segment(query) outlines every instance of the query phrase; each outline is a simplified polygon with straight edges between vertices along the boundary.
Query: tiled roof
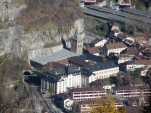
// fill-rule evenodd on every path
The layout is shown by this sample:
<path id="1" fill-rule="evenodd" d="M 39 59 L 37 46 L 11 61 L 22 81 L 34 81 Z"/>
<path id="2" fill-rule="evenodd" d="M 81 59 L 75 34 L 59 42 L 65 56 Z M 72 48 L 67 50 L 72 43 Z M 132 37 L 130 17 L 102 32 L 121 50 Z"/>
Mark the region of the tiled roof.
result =
<path id="1" fill-rule="evenodd" d="M 143 36 L 135 36 L 134 38 L 136 42 L 140 43 L 143 44 L 141 43 L 146 43 L 147 41 L 145 37 Z"/>
<path id="2" fill-rule="evenodd" d="M 64 67 L 66 65 L 70 64 L 69 60 L 67 59 L 62 59 L 64 60 L 60 60 L 55 62 L 50 62 L 45 65 L 47 67 L 51 69 L 52 67 L 52 69 L 55 68 L 53 69 L 60 67 Z"/>
<path id="3" fill-rule="evenodd" d="M 110 49 L 125 48 L 127 47 L 124 43 L 120 42 L 111 42 L 107 44 L 107 48 Z"/>
<path id="4" fill-rule="evenodd" d="M 135 59 L 135 64 L 140 64 L 147 65 L 151 65 L 151 59 L 137 59 L 136 61 Z"/>
<path id="5" fill-rule="evenodd" d="M 92 48 L 87 48 L 87 51 L 92 54 L 101 52 L 99 51 L 99 47 L 90 47 Z"/>
<path id="6" fill-rule="evenodd" d="M 138 49 L 133 47 L 130 47 L 128 48 L 120 54 L 122 54 L 125 55 L 123 54 L 128 55 L 138 55 L 139 51 Z"/>

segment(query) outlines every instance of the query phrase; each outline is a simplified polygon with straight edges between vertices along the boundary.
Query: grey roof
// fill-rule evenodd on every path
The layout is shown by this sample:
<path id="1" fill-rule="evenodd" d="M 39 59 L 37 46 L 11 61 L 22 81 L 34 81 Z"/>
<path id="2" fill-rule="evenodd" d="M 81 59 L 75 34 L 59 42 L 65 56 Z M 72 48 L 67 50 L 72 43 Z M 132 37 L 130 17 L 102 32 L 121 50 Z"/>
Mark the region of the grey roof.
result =
<path id="1" fill-rule="evenodd" d="M 38 56 L 35 58 L 31 59 L 31 60 L 40 64 L 44 65 L 50 62 L 53 62 L 65 59 L 75 56 L 77 56 L 77 54 L 72 52 L 65 49 L 61 49 L 61 50 L 54 52 L 56 53 L 51 53 L 45 56 L 39 57 Z"/>
<path id="2" fill-rule="evenodd" d="M 59 68 L 49 71 L 43 74 L 45 75 L 43 76 L 42 77 L 43 80 L 47 80 L 53 82 L 54 82 L 58 81 L 61 77 L 62 76 L 68 76 L 69 74 L 78 75 L 76 74 L 81 74 L 82 72 L 81 68 L 76 66 L 67 66 L 69 67 L 64 68 L 66 67 L 62 68 L 64 67 L 60 68 Z"/>
<path id="3" fill-rule="evenodd" d="M 78 73 L 82 72 L 81 68 L 77 66 L 72 66 L 74 65 L 70 66 L 67 66 L 55 69 L 49 71 L 49 73 L 57 76 L 64 75 L 73 74 L 74 73 Z"/>
<path id="4" fill-rule="evenodd" d="M 94 71 L 102 70 L 111 68 L 118 67 L 118 65 L 113 62 L 115 61 L 108 60 L 106 61 L 100 62 L 96 62 L 96 64 L 94 65 L 90 65 L 83 67 L 86 69 L 93 72 Z"/>
<path id="5" fill-rule="evenodd" d="M 52 82 L 56 82 L 62 77 L 60 76 L 56 76 L 52 74 L 48 73 L 45 73 L 45 75 L 41 77 L 41 79 L 47 81 Z"/>
<path id="6" fill-rule="evenodd" d="M 117 67 L 119 66 L 115 64 L 114 61 L 110 60 L 106 60 L 102 62 L 101 58 L 99 57 L 95 58 L 94 56 L 88 55 L 83 55 L 79 56 L 76 56 L 71 58 L 71 59 L 73 58 L 77 58 L 83 60 L 84 60 L 88 59 L 93 61 L 94 63 L 95 61 L 95 64 L 91 63 L 93 64 L 89 64 L 81 67 L 73 64 L 73 65 L 66 66 L 58 68 L 51 70 L 46 73 L 46 76 L 43 77 L 43 79 L 48 80 L 54 82 L 52 81 L 56 81 L 60 79 L 62 75 L 63 76 L 68 76 L 68 74 L 71 74 L 76 75 L 78 74 L 76 73 L 81 74 L 88 76 L 92 74 L 93 72 L 98 70 L 111 68 L 116 67 Z"/>
<path id="7" fill-rule="evenodd" d="M 89 54 L 84 54 L 86 55 L 77 56 L 74 58 L 79 58 L 79 59 L 84 61 L 85 60 L 91 60 L 89 61 L 94 62 L 83 66 L 83 69 L 89 71 L 93 72 L 94 71 L 106 69 L 117 67 L 118 67 L 118 63 L 117 65 L 114 60 L 106 59 L 103 60 L 101 57 Z"/>

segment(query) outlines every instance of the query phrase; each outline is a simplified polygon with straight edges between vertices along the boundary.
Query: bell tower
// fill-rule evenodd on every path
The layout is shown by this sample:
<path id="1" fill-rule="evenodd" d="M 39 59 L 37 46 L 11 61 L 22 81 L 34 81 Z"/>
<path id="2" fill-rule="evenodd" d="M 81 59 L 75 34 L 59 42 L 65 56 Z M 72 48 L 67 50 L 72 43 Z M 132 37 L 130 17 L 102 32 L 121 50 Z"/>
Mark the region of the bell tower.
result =
<path id="1" fill-rule="evenodd" d="M 72 51 L 78 54 L 79 55 L 81 55 L 83 52 L 83 41 L 85 36 L 84 27 L 84 20 L 82 19 L 80 19 L 76 21 L 75 24 L 75 28 L 76 30 L 74 36 L 71 40 L 71 51 Z"/>

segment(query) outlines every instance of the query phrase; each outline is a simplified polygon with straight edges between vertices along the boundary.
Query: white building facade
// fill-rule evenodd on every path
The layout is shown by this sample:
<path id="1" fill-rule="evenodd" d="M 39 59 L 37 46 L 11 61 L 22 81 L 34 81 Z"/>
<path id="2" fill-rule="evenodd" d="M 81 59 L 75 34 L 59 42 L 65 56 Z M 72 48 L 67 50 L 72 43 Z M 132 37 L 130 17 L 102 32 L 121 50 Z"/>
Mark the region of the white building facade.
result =
<path id="1" fill-rule="evenodd" d="M 42 79 L 41 80 L 41 87 L 40 88 L 43 95 L 44 96 L 46 97 L 55 95 L 56 93 L 56 87 L 57 89 L 56 84 L 56 82 L 52 80 L 48 80 L 47 78 L 45 79 L 46 78 Z"/>
<path id="2" fill-rule="evenodd" d="M 82 86 L 86 86 L 88 82 L 88 78 L 80 73 L 78 72 L 79 73 L 70 74 L 67 76 L 62 76 L 60 80 L 57 82 L 57 94 L 64 93 L 68 91 L 68 88 L 81 88 Z"/>
<path id="3" fill-rule="evenodd" d="M 140 90 L 138 89 L 132 89 L 128 90 L 120 90 L 116 91 L 115 95 L 119 97 L 127 98 L 134 97 L 146 96 L 150 96 L 151 94 L 151 90 L 149 89 Z"/>
<path id="4" fill-rule="evenodd" d="M 97 47 L 102 47 L 109 41 L 106 39 L 104 39 L 98 42 L 93 46 Z"/>
<path id="5" fill-rule="evenodd" d="M 122 56 L 124 57 L 120 56 L 118 60 L 118 64 L 121 64 L 129 61 L 133 61 L 131 60 L 135 57 L 131 56 Z"/>
<path id="6" fill-rule="evenodd" d="M 127 48 L 128 47 L 123 47 L 119 48 L 111 48 L 107 50 L 107 55 L 112 54 L 110 53 L 119 54 Z"/>
<path id="7" fill-rule="evenodd" d="M 134 71 L 136 69 L 142 68 L 146 66 L 142 64 L 127 64 L 126 67 L 127 71 Z"/>
<path id="8" fill-rule="evenodd" d="M 75 101 L 81 101 L 93 99 L 96 99 L 107 96 L 107 94 L 105 90 L 98 90 L 100 89 L 94 90 L 89 90 L 85 89 L 84 91 L 76 91 L 72 93 L 72 99 Z"/>
<path id="9" fill-rule="evenodd" d="M 119 74 L 119 67 L 113 67 L 111 68 L 103 69 L 96 71 L 95 70 L 91 76 L 89 76 L 89 83 L 90 83 L 97 80 L 102 79 L 108 78 L 112 76 L 116 76 L 117 74 L 118 72 Z"/>

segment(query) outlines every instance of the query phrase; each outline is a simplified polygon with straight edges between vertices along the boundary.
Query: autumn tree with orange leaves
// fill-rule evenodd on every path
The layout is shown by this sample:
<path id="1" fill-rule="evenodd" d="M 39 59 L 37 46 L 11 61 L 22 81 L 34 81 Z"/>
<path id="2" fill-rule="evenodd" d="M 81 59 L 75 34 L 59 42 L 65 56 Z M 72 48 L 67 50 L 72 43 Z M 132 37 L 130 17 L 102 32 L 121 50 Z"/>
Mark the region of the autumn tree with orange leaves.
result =
<path id="1" fill-rule="evenodd" d="M 113 98 L 109 97 L 108 98 L 99 100 L 98 100 L 95 102 L 99 104 L 95 105 L 92 105 L 92 108 L 91 113 L 126 113 L 126 111 L 124 107 L 116 108 L 115 104 L 115 100 Z"/>

